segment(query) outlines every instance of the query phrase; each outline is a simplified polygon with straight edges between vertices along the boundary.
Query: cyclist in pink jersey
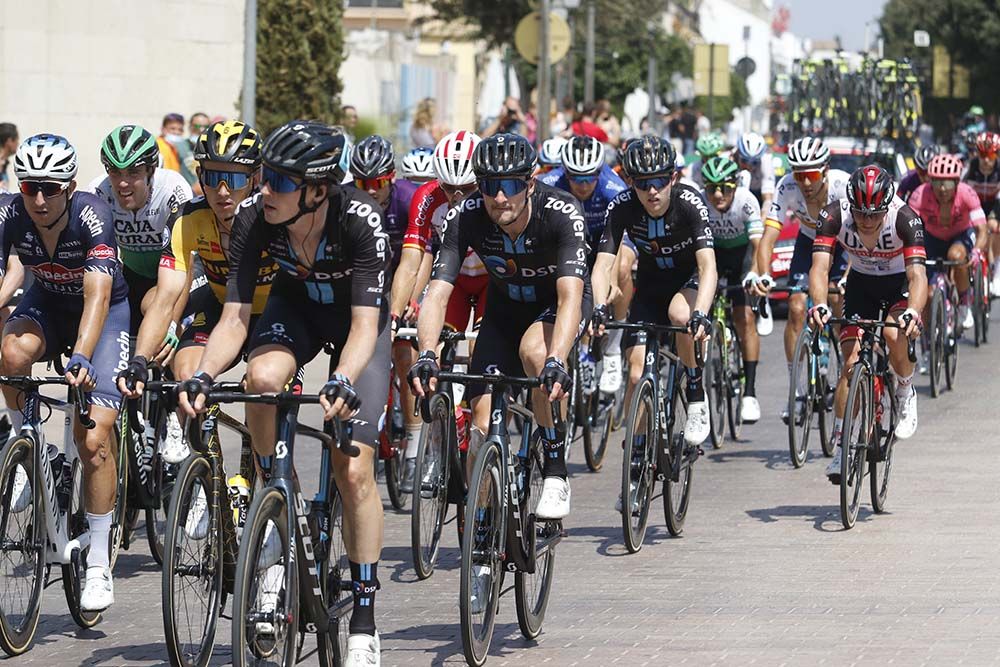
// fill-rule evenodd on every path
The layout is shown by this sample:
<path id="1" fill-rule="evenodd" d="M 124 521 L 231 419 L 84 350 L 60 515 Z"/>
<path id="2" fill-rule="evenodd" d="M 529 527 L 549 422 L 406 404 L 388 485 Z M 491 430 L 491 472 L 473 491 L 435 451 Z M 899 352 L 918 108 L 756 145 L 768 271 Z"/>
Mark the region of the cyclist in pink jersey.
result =
<path id="1" fill-rule="evenodd" d="M 973 248 L 978 248 L 984 253 L 989 238 L 986 217 L 980 203 L 980 199 L 972 188 L 960 181 L 963 166 L 960 159 L 952 155 L 938 155 L 933 158 L 928 166 L 929 183 L 922 184 L 913 192 L 908 202 L 910 206 L 923 219 L 925 231 L 925 245 L 928 259 L 947 259 L 953 261 L 968 262 Z M 970 304 L 971 297 L 968 265 L 954 266 L 953 278 L 959 289 L 961 301 L 959 317 L 963 329 L 971 329 L 974 325 Z"/>

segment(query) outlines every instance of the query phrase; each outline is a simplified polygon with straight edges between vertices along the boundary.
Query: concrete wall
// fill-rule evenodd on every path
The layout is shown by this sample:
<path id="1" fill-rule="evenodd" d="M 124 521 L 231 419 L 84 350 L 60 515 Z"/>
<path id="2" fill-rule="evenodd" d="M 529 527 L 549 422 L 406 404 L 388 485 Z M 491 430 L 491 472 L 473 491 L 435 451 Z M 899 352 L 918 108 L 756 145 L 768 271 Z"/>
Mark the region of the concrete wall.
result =
<path id="1" fill-rule="evenodd" d="M 242 83 L 244 0 L 0 0 L 0 121 L 16 122 L 22 138 L 45 131 L 63 134 L 77 147 L 82 162 L 78 181 L 84 184 L 103 171 L 98 156 L 100 140 L 115 126 L 127 122 L 139 123 L 158 135 L 163 114 L 176 111 L 186 117 L 197 110 L 213 115 L 235 116 Z"/>

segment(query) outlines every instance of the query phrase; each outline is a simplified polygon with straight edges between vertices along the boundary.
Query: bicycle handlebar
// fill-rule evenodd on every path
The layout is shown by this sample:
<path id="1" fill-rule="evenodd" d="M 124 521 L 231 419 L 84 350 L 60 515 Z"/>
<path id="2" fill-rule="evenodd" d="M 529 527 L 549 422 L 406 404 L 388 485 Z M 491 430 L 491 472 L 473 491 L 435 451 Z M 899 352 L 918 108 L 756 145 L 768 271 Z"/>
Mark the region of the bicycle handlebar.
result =
<path id="1" fill-rule="evenodd" d="M 441 372 L 438 376 L 439 381 L 445 381 L 457 384 L 481 383 L 511 387 L 536 388 L 541 387 L 541 381 L 536 377 L 509 376 L 501 373 L 493 374 L 471 374 L 448 372 Z M 565 424 L 559 412 L 559 401 L 550 402 L 554 427 L 558 430 Z"/>
<path id="2" fill-rule="evenodd" d="M 130 428 L 134 433 L 139 434 L 143 432 L 139 420 L 139 399 L 126 399 L 126 407 Z M 183 383 L 176 381 L 152 381 L 145 384 L 145 391 L 156 393 L 164 393 L 176 391 L 177 387 Z M 213 384 L 213 389 L 233 391 L 237 391 L 241 389 L 243 383 L 235 382 L 221 382 Z"/>
<path id="3" fill-rule="evenodd" d="M 663 325 L 645 322 L 632 323 L 621 321 L 610 321 L 605 326 L 606 329 L 619 329 L 627 331 L 637 331 L 660 334 L 665 333 L 673 333 L 690 334 L 689 329 L 685 326 L 669 325 Z M 696 365 L 700 368 L 704 367 L 705 360 L 704 355 L 705 350 L 702 342 L 698 341 L 694 341 Z"/>
<path id="4" fill-rule="evenodd" d="M 77 386 L 71 386 L 64 376 L 0 376 L 0 383 L 13 387 L 23 392 L 36 391 L 42 386 L 51 385 L 61 385 L 69 387 L 80 423 L 85 429 L 90 430 L 96 426 L 95 422 L 90 418 L 90 407 L 87 403 L 84 388 Z M 76 364 L 67 371 L 75 375 L 80 369 L 80 365 Z"/>
<path id="5" fill-rule="evenodd" d="M 838 324 L 844 326 L 857 326 L 867 331 L 882 328 L 887 328 L 904 329 L 907 325 L 896 322 L 889 322 L 878 320 L 855 318 L 837 318 L 833 317 L 828 320 L 827 324 Z M 907 339 L 907 355 L 910 362 L 916 362 L 917 360 L 915 339 Z M 814 334 L 814 351 L 818 350 L 818 329 Z"/>
<path id="6" fill-rule="evenodd" d="M 476 340 L 478 335 L 477 331 L 466 332 L 450 331 L 442 331 L 440 335 L 440 343 L 465 340 L 472 341 Z M 416 339 L 418 329 L 411 327 L 403 327 L 398 330 L 396 334 L 397 339 L 401 338 Z"/>

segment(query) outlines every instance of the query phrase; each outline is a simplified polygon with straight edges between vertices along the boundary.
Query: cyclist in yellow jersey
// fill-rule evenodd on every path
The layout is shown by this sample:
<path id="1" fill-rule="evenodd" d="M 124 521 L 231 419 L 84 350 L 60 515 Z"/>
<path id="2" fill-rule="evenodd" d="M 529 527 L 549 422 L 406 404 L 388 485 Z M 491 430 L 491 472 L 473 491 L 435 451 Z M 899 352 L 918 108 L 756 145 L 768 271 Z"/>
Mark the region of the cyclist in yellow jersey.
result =
<path id="1" fill-rule="evenodd" d="M 139 331 L 135 354 L 128 367 L 119 375 L 119 389 L 128 397 L 138 396 L 147 377 L 148 359 L 155 355 L 182 306 L 185 317 L 193 320 L 180 336 L 177 351 L 171 365 L 175 378 L 181 381 L 190 378 L 198 367 L 208 337 L 221 315 L 229 269 L 227 254 L 231 224 L 238 208 L 253 192 L 258 182 L 262 142 L 255 129 L 241 122 L 232 120 L 213 123 L 203 132 L 195 147 L 194 156 L 199 163 L 198 174 L 205 196 L 174 209 L 167 223 L 159 268 L 155 300 Z M 167 462 L 178 462 L 187 457 L 189 450 L 183 440 L 179 421 L 175 415 L 170 415 L 162 456 Z M 252 304 L 252 315 L 259 315 L 263 311 L 277 267 L 273 262 L 262 261 Z M 193 280 L 192 252 L 198 255 L 205 280 Z M 126 386 L 126 380 L 137 383 L 133 391 Z"/>

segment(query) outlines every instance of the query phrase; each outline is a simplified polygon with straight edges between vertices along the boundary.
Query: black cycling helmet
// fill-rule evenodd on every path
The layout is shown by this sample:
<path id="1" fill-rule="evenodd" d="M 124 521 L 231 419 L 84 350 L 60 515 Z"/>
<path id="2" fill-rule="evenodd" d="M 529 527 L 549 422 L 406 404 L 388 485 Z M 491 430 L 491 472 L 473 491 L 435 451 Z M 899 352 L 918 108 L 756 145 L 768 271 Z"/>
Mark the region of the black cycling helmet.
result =
<path id="1" fill-rule="evenodd" d="M 936 144 L 925 144 L 919 147 L 914 156 L 914 161 L 917 168 L 923 171 L 926 171 L 930 162 L 933 158 L 941 153 L 941 148 Z"/>
<path id="2" fill-rule="evenodd" d="M 473 170 L 477 179 L 530 177 L 534 171 L 536 163 L 536 152 L 527 139 L 519 135 L 508 133 L 502 133 L 483 139 L 477 146 L 473 155 Z"/>
<path id="3" fill-rule="evenodd" d="M 276 129 L 265 140 L 263 148 L 263 162 L 272 169 L 299 178 L 308 183 L 340 183 L 346 174 L 350 164 L 351 145 L 341 128 L 332 127 L 317 121 L 294 120 Z"/>
<path id="4" fill-rule="evenodd" d="M 227 120 L 213 123 L 200 134 L 193 152 L 194 159 L 200 162 L 207 161 L 245 165 L 255 167 L 260 165 L 262 158 L 262 141 L 257 131 L 251 126 L 236 120 Z"/>
<path id="5" fill-rule="evenodd" d="M 889 173 L 879 165 L 871 164 L 857 169 L 850 177 L 847 187 L 847 197 L 852 208 L 864 214 L 870 215 L 887 211 L 895 193 L 895 184 Z"/>
<path id="6" fill-rule="evenodd" d="M 372 135 L 359 142 L 352 153 L 350 163 L 351 172 L 355 178 L 364 179 L 374 179 L 385 175 L 394 172 L 395 168 L 393 147 L 389 141 L 378 135 Z"/>
<path id="7" fill-rule="evenodd" d="M 661 175 L 672 174 L 676 167 L 676 151 L 670 142 L 654 135 L 645 135 L 629 142 L 622 157 L 622 169 L 632 178 L 640 178 Z"/>

